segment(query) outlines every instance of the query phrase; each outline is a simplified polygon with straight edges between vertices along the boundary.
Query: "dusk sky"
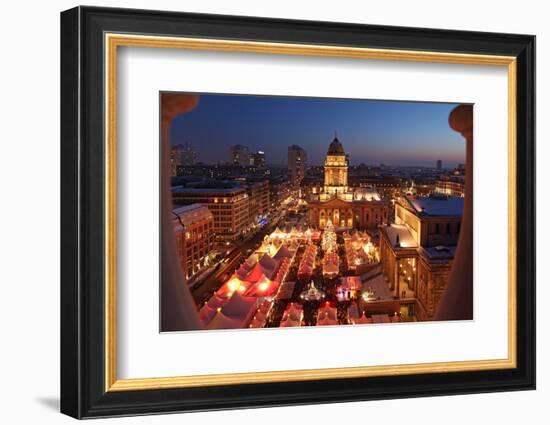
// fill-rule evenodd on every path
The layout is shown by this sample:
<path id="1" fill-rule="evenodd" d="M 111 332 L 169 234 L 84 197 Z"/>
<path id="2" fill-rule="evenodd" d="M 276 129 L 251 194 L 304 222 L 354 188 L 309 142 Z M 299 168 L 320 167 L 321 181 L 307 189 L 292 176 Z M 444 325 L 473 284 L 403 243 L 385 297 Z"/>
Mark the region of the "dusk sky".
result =
<path id="1" fill-rule="evenodd" d="M 171 132 L 172 145 L 190 143 L 197 151 L 197 160 L 206 163 L 224 163 L 229 161 L 229 145 L 240 144 L 248 146 L 251 152 L 261 150 L 265 152 L 267 163 L 271 165 L 287 164 L 287 147 L 295 143 L 307 151 L 309 165 L 322 165 L 329 144 L 336 133 L 350 159 L 352 165 L 363 163 L 370 165 L 386 164 L 393 165 L 416 165 L 435 166 L 435 160 L 442 159 L 444 168 L 465 162 L 465 144 L 461 136 L 449 128 L 448 121 L 449 113 L 457 104 L 343 99 L 239 95 L 209 95 L 202 95 L 195 109 L 174 119 Z"/>

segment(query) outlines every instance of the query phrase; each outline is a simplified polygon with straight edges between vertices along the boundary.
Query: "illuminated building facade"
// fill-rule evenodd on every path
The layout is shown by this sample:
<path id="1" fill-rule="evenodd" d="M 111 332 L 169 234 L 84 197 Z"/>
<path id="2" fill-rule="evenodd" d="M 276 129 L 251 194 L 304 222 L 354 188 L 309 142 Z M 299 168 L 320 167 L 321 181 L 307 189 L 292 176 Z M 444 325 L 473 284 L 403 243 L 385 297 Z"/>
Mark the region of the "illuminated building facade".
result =
<path id="1" fill-rule="evenodd" d="M 268 213 L 270 204 L 270 190 L 268 180 L 255 183 L 249 183 L 246 187 L 249 205 L 249 223 L 253 223 L 256 224 L 260 218 Z"/>
<path id="2" fill-rule="evenodd" d="M 465 179 L 463 175 L 459 176 L 445 176 L 436 181 L 435 190 L 436 192 L 444 194 L 455 197 L 464 197 L 465 189 Z"/>
<path id="3" fill-rule="evenodd" d="M 173 222 L 176 240 L 177 253 L 183 274 L 186 280 L 191 280 L 201 272 L 208 264 L 208 254 L 212 251 L 214 242 L 214 219 L 213 215 L 208 208 L 198 204 L 194 204 L 186 206 L 180 207 L 173 210 Z"/>
<path id="4" fill-rule="evenodd" d="M 195 203 L 199 203 L 207 207 L 213 215 L 214 225 L 213 229 L 217 240 L 222 241 L 233 241 L 240 235 L 245 233 L 249 225 L 249 196 L 245 187 L 220 188 L 187 188 L 177 187 L 172 189 L 173 200 L 176 205 L 186 205 Z"/>
<path id="5" fill-rule="evenodd" d="M 380 259 L 383 272 L 394 295 L 402 300 L 402 304 L 413 306 L 416 317 L 420 320 L 427 320 L 433 318 L 439 301 L 447 282 L 459 235 L 464 202 L 462 198 L 435 194 L 428 197 L 407 196 L 399 199 L 395 206 L 395 223 L 380 228 Z"/>
<path id="6" fill-rule="evenodd" d="M 262 151 L 258 151 L 251 154 L 250 153 L 249 160 L 249 165 L 253 166 L 257 168 L 265 168 L 266 166 L 266 162 L 265 153 Z"/>
<path id="7" fill-rule="evenodd" d="M 324 184 L 322 188 L 313 187 L 308 199 L 309 219 L 310 224 L 323 230 L 330 220 L 336 228 L 355 228 L 364 229 L 375 228 L 379 225 L 385 223 L 389 220 L 389 202 L 381 198 L 378 192 L 370 187 L 351 188 L 348 184 L 348 174 L 349 160 L 340 141 L 335 137 L 328 149 L 324 165 Z"/>

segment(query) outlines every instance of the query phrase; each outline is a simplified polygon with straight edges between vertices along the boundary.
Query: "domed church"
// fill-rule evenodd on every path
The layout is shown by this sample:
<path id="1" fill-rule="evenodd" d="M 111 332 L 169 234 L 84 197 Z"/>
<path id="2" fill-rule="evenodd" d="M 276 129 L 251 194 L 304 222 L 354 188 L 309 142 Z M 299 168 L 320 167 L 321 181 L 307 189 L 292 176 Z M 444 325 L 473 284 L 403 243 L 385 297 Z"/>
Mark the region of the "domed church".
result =
<path id="1" fill-rule="evenodd" d="M 309 195 L 308 199 L 309 219 L 310 225 L 323 229 L 330 220 L 336 228 L 344 228 L 349 229 L 353 228 L 362 229 L 376 228 L 379 224 L 383 224 L 389 221 L 389 202 L 381 198 L 377 191 L 369 187 L 361 187 L 353 188 L 348 185 L 348 175 L 349 159 L 341 142 L 336 136 L 329 145 L 324 164 L 324 186 L 318 191 L 314 189 Z"/>

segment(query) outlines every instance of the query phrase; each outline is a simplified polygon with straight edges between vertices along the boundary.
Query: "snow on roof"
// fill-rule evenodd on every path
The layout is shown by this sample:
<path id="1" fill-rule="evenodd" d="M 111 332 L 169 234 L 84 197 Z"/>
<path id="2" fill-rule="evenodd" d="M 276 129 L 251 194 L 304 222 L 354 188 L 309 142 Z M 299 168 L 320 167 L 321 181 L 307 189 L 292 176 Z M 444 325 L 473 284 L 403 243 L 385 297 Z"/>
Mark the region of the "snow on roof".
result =
<path id="1" fill-rule="evenodd" d="M 408 196 L 407 199 L 416 212 L 431 216 L 462 216 L 464 205 L 464 198 L 460 197 L 451 197 L 439 195 L 439 196 L 420 197 Z"/>
<path id="2" fill-rule="evenodd" d="M 380 195 L 379 194 L 374 187 L 359 187 L 354 190 L 354 199 L 357 200 L 380 201 L 381 199 Z"/>
<path id="3" fill-rule="evenodd" d="M 197 203 L 193 204 L 176 208 L 173 211 L 174 216 L 174 220 L 178 222 L 183 223 L 183 225 L 188 226 L 192 224 L 206 219 L 213 220 L 213 216 L 210 210 L 206 207 Z"/>
<path id="4" fill-rule="evenodd" d="M 414 248 L 418 247 L 418 245 L 408 229 L 405 225 L 391 224 L 387 226 L 381 227 L 381 229 L 387 236 L 391 244 L 394 246 L 402 248 Z M 397 245 L 398 238 L 399 236 L 399 245 Z"/>
<path id="5" fill-rule="evenodd" d="M 376 297 L 381 301 L 386 300 L 393 300 L 393 295 L 389 288 L 387 283 L 382 273 L 371 279 L 363 282 L 363 291 L 369 290 L 369 288 L 373 290 Z"/>
<path id="6" fill-rule="evenodd" d="M 440 261 L 445 262 L 454 257 L 456 249 L 456 246 L 438 246 L 434 247 L 422 247 L 419 252 L 424 255 L 434 262 Z"/>
<path id="7" fill-rule="evenodd" d="M 246 189 L 242 187 L 232 187 L 228 188 L 220 187 L 205 188 L 183 187 L 176 187 L 172 188 L 172 193 L 191 194 L 218 194 L 218 196 L 226 195 L 230 195 L 242 193 L 246 193 Z"/>

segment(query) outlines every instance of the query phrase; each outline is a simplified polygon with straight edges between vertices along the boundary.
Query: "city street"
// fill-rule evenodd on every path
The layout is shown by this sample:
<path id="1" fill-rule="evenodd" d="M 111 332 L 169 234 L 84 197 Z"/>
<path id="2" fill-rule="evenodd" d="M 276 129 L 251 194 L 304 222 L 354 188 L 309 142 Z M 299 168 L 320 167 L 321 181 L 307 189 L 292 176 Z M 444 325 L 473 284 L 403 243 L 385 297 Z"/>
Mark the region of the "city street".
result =
<path id="1" fill-rule="evenodd" d="M 228 257 L 225 257 L 222 261 L 226 260 L 223 266 L 206 278 L 202 284 L 192 291 L 193 297 L 198 306 L 200 305 L 216 291 L 223 282 L 219 278 L 230 275 L 238 266 L 241 262 L 254 252 L 254 250 L 260 246 L 265 236 L 271 233 L 277 226 L 285 224 L 285 216 L 282 212 L 277 214 L 275 219 L 251 236 L 241 241 L 237 241 L 234 245 L 236 245 L 231 251 Z"/>

